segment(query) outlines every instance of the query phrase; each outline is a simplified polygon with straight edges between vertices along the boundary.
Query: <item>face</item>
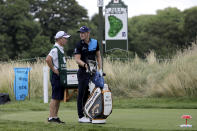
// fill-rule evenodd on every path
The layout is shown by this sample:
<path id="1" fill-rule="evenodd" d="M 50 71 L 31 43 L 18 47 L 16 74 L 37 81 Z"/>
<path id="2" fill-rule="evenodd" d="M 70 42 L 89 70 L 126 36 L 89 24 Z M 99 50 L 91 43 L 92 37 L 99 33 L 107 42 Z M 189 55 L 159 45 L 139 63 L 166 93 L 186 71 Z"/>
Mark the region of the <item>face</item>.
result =
<path id="1" fill-rule="evenodd" d="M 61 46 L 63 46 L 67 43 L 67 39 L 63 37 L 60 39 L 59 40 L 59 44 L 60 42 Z"/>
<path id="2" fill-rule="evenodd" d="M 85 40 L 89 39 L 89 36 L 90 32 L 80 32 L 80 36 L 81 40 Z"/>

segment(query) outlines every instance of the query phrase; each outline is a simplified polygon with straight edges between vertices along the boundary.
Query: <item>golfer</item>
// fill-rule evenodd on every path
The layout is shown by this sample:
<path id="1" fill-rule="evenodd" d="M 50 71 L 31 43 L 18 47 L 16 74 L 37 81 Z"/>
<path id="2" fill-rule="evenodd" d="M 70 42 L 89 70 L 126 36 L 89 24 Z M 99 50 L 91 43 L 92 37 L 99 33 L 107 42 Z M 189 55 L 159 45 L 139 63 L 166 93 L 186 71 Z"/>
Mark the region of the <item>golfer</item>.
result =
<path id="1" fill-rule="evenodd" d="M 79 68 L 77 75 L 78 79 L 78 95 L 77 100 L 78 118 L 79 116 L 78 122 L 85 123 L 91 122 L 90 121 L 90 119 L 84 116 L 84 106 L 87 100 L 89 93 L 88 89 L 88 85 L 90 77 L 89 73 L 86 72 L 87 67 L 88 68 L 87 64 L 87 60 L 93 60 L 98 62 L 99 73 L 102 74 L 102 64 L 100 52 L 99 47 L 97 40 L 90 38 L 90 30 L 88 27 L 84 26 L 83 26 L 79 29 L 78 33 L 80 33 L 80 37 L 81 39 L 76 45 L 75 51 L 74 51 L 76 63 L 78 64 Z"/>

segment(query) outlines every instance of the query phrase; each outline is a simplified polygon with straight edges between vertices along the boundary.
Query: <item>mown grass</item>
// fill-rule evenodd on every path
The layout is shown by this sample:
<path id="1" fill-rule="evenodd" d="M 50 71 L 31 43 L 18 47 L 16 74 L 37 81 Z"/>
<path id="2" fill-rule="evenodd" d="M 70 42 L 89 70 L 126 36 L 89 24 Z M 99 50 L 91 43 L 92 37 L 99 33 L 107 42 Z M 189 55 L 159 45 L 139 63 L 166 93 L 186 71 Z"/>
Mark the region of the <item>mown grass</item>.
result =
<path id="1" fill-rule="evenodd" d="M 114 98 L 113 101 L 113 108 L 116 109 L 122 109 L 141 108 L 155 108 L 174 109 L 197 109 L 197 107 L 196 100 L 197 102 L 197 97 L 191 98 L 186 97 L 178 98 L 180 97 L 174 98 L 176 97 L 172 98 L 132 98 L 128 99 L 122 98 Z M 29 99 L 31 100 L 26 99 L 25 101 L 16 101 L 14 100 L 8 103 L 9 104 L 0 105 L 0 112 L 8 112 L 27 111 L 47 111 L 49 108 L 49 104 L 44 104 L 42 99 Z M 76 110 L 77 108 L 76 98 L 75 97 L 71 97 L 73 98 L 68 102 L 61 102 L 60 110 L 63 109 L 72 109 Z"/>
<path id="2" fill-rule="evenodd" d="M 45 122 L 48 116 L 49 110 L 49 104 L 44 104 L 42 99 L 34 99 L 22 101 L 12 101 L 8 104 L 0 105 L 0 130 L 5 131 L 11 131 L 9 130 L 18 131 L 42 131 L 46 130 L 53 131 L 59 130 L 61 131 L 65 130 L 72 131 L 98 131 L 102 130 L 107 131 L 114 131 L 143 130 L 141 131 L 152 130 L 156 131 L 165 130 L 183 130 L 186 128 L 181 128 L 178 126 L 186 121 L 181 119 L 181 115 L 186 114 L 192 115 L 193 119 L 188 121 L 188 123 L 194 126 L 188 130 L 196 130 L 197 106 L 196 102 L 197 98 L 143 98 L 121 99 L 113 98 L 113 111 L 107 120 L 107 123 L 103 125 L 85 124 L 81 124 L 77 122 L 77 118 L 76 101 L 73 97 L 70 102 L 64 103 L 62 101 L 60 108 L 59 115 L 62 119 L 66 121 L 66 125 L 52 124 Z"/>

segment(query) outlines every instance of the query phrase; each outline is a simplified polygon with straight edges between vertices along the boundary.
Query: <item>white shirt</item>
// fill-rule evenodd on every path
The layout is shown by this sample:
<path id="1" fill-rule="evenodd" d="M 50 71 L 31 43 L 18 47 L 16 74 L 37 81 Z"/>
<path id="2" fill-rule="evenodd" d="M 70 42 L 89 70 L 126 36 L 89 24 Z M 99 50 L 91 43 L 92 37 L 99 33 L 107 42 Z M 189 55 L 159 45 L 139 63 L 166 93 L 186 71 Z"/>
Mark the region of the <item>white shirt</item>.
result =
<path id="1" fill-rule="evenodd" d="M 58 63 L 59 65 L 58 60 L 58 52 L 57 48 L 53 48 L 53 50 L 52 48 L 48 55 L 52 57 L 53 62 L 55 70 L 56 69 L 58 69 L 59 68 Z M 55 43 L 54 46 L 57 46 L 59 50 L 63 53 L 64 53 L 63 47 L 61 46 L 57 43 Z"/>

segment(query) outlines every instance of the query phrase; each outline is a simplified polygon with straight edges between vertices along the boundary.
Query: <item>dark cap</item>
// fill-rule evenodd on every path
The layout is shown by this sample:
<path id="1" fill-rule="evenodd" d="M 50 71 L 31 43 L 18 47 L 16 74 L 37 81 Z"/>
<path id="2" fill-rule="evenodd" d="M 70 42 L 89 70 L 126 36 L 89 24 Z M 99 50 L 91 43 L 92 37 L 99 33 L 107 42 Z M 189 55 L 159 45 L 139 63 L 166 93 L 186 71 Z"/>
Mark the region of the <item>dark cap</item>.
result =
<path id="1" fill-rule="evenodd" d="M 83 32 L 89 32 L 90 30 L 88 27 L 84 26 L 80 27 L 81 28 L 77 31 L 78 33 Z"/>

